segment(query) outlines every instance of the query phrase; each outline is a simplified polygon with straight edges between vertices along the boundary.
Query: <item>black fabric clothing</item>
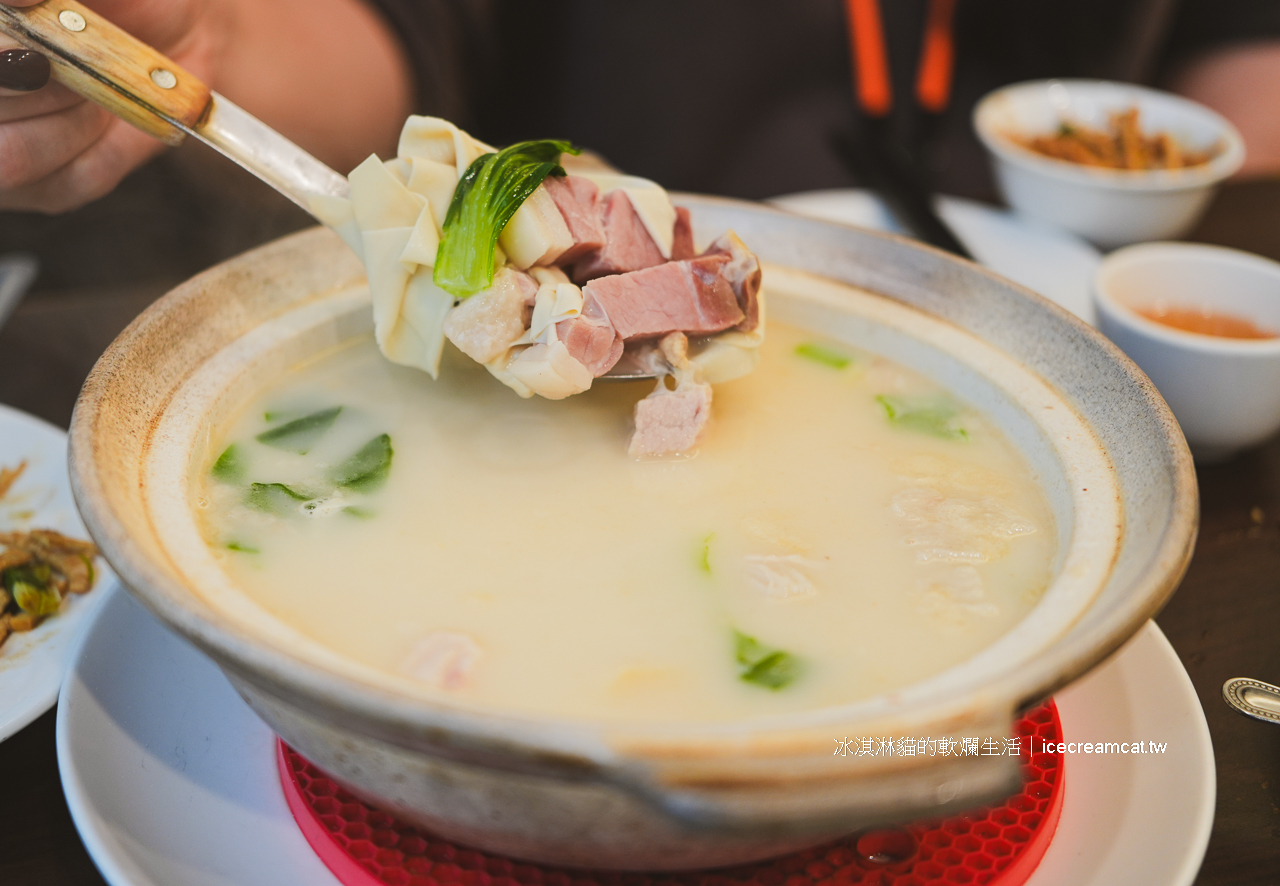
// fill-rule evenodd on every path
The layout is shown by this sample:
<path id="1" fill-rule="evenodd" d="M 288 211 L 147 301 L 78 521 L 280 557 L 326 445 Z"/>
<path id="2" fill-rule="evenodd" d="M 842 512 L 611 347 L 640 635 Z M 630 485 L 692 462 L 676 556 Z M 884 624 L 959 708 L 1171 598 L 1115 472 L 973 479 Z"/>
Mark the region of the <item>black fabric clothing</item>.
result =
<path id="1" fill-rule="evenodd" d="M 849 125 L 854 114 L 843 0 L 364 0 L 381 12 L 413 60 L 417 111 L 445 116 L 494 144 L 540 137 L 565 137 L 598 151 L 620 167 L 676 189 L 757 198 L 816 188 L 856 185 L 831 151 L 831 134 Z M 972 136 L 969 114 L 973 103 L 990 88 L 1047 75 L 1155 80 L 1180 61 L 1223 43 L 1280 38 L 1280 0 L 958 0 L 956 94 L 942 122 L 931 158 L 940 191 L 994 200 L 986 158 Z M 222 259 L 312 223 L 308 216 L 267 187 L 199 144 L 161 154 L 103 199 L 61 216 L 0 212 L 0 251 L 34 252 L 43 264 L 38 290 L 181 280 Z M 924 0 L 882 0 L 896 96 L 910 95 L 921 34 Z M 128 250 L 100 232 L 122 228 L 132 231 Z"/>
<path id="2" fill-rule="evenodd" d="M 843 1 L 829 0 L 475 0 L 368 0 L 386 13 L 415 58 L 419 110 L 463 120 L 479 136 L 499 144 L 532 137 L 566 137 L 598 151 L 620 167 L 679 189 L 757 198 L 794 191 L 856 184 L 837 160 L 830 144 L 832 133 L 848 125 L 854 110 Z M 1021 0 L 959 0 L 956 22 L 957 70 L 953 100 L 942 120 L 931 162 L 942 191 L 991 199 L 992 189 L 986 163 L 970 128 L 971 107 L 986 91 L 1011 82 L 1055 76 L 1155 81 L 1180 60 L 1224 43 L 1280 37 L 1280 3 L 1275 0 L 1074 0 L 1070 4 Z M 910 96 L 923 24 L 924 0 L 882 0 L 896 97 Z M 465 66 L 442 75 L 443 62 Z M 468 112 L 457 113 L 459 88 Z M 454 7 L 448 18 L 437 15 L 441 6 Z"/>

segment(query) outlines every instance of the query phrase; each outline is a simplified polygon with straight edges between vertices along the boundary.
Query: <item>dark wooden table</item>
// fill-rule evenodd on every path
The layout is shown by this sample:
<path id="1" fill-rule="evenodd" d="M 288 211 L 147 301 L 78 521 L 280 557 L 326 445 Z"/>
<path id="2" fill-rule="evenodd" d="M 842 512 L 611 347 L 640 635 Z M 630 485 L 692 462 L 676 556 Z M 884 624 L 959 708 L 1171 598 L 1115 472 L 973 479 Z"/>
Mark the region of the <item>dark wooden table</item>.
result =
<path id="1" fill-rule="evenodd" d="M 1280 883 L 1280 727 L 1249 720 L 1227 709 L 1219 693 L 1226 678 L 1244 675 L 1280 683 L 1280 443 L 1279 439 L 1223 465 L 1201 469 L 1202 523 L 1196 553 L 1185 582 L 1158 620 L 1191 675 L 1208 719 L 1217 759 L 1218 795 L 1214 831 L 1198 883 L 1208 886 Z M 0 251 L 23 247 L 42 253 L 47 273 L 0 334 L 0 400 L 66 427 L 79 386 L 95 360 L 121 328 L 172 283 L 226 255 L 305 223 L 299 215 L 268 200 L 246 213 L 244 201 L 262 200 L 261 194 L 232 195 L 216 208 L 158 217 L 145 209 L 149 188 L 180 189 L 193 186 L 162 168 L 159 182 L 128 183 L 115 206 L 96 207 L 70 221 L 23 217 L 0 219 Z M 54 710 L 0 745 L 0 884 L 7 886 L 80 886 L 103 883 L 74 830 L 61 790 L 54 748 Z M 1193 237 L 1280 258 L 1280 181 L 1234 185 L 1224 190 Z M 222 186 L 204 181 L 202 197 Z M 205 233 L 211 225 L 223 233 L 211 238 Z M 219 212 L 232 213 L 234 220 L 219 219 Z M 66 239 L 85 244 L 77 251 Z"/>

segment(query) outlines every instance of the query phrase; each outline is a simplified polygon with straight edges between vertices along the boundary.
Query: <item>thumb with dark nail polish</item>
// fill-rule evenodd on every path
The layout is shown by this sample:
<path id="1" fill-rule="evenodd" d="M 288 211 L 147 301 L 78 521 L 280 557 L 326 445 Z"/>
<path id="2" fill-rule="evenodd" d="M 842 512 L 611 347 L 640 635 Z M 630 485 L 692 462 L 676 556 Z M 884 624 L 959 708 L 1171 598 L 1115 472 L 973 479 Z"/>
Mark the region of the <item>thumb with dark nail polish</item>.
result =
<path id="1" fill-rule="evenodd" d="M 48 59 L 40 53 L 32 50 L 18 48 L 0 51 L 0 88 L 24 92 L 30 92 L 40 89 L 50 80 L 50 65 Z"/>

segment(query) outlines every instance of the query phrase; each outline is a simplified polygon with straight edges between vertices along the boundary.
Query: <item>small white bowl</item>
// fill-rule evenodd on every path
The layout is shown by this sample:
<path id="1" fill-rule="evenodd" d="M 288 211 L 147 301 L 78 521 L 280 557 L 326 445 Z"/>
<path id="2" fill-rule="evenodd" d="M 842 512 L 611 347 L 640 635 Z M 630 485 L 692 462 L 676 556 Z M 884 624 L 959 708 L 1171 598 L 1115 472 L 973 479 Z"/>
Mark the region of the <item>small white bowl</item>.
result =
<path id="1" fill-rule="evenodd" d="M 1248 320 L 1264 330 L 1280 332 L 1280 263 L 1241 251 L 1202 244 L 1154 243 L 1127 247 L 1106 256 L 1095 273 L 1093 292 L 1099 328 L 1144 370 L 1164 397 L 1181 426 L 1197 461 L 1216 462 L 1266 440 L 1280 429 L 1280 339 L 1238 339 L 1188 332 L 1148 319 L 1136 311 L 1158 305 L 1213 311 Z"/>
<path id="2" fill-rule="evenodd" d="M 1019 212 L 1068 229 L 1105 248 L 1182 236 L 1194 226 L 1214 193 L 1217 184 L 1239 169 L 1244 159 L 1244 140 L 1227 120 L 1202 105 L 1174 95 L 1134 85 L 1091 80 L 1045 80 L 1016 84 L 991 92 L 976 105 L 973 118 L 976 133 L 991 155 L 999 189 L 1010 206 Z M 1017 143 L 1011 136 L 1053 133 L 1063 121 L 1076 121 L 1099 129 L 1107 127 L 1109 114 L 1137 106 L 1144 133 L 1167 132 L 1185 149 L 1200 151 L 1214 149 L 1218 152 L 1206 163 L 1177 170 L 1123 170 L 1087 166 L 1044 156 Z"/>

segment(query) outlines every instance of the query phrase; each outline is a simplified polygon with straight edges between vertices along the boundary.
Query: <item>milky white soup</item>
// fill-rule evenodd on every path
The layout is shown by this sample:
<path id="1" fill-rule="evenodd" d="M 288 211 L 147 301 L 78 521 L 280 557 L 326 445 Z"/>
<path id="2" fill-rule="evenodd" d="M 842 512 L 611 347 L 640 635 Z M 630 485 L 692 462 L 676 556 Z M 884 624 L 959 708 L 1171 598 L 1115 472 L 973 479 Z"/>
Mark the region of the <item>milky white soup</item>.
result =
<path id="1" fill-rule="evenodd" d="M 964 661 L 1005 633 L 1031 609 L 1050 582 L 1057 536 L 1049 506 L 1022 457 L 983 416 L 935 385 L 888 360 L 774 322 L 757 371 L 715 389 L 712 427 L 694 455 L 639 462 L 626 455 L 632 408 L 652 383 L 610 383 L 564 401 L 521 400 L 468 359 L 447 359 L 439 381 L 385 361 L 369 337 L 303 365 L 246 405 L 211 443 L 195 493 L 204 536 L 235 585 L 279 620 L 354 662 L 415 680 L 423 694 L 503 710 L 589 718 L 709 721 L 829 706 L 905 686 Z"/>

